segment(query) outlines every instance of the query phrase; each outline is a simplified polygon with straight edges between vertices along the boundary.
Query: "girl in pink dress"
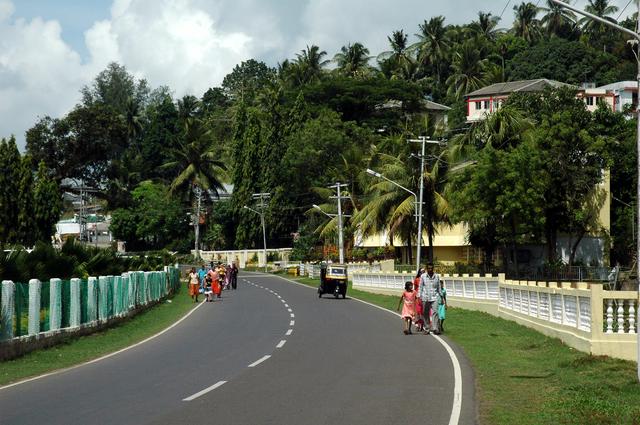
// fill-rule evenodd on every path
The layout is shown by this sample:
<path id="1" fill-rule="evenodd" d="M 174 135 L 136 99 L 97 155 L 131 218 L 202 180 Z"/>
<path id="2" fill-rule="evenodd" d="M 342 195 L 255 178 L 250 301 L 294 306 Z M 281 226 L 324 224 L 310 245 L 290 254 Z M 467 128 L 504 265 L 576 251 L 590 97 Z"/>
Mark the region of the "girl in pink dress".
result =
<path id="1" fill-rule="evenodd" d="M 414 317 L 416 313 L 416 294 L 413 290 L 413 282 L 405 282 L 405 290 L 400 298 L 398 306 L 398 310 L 400 309 L 400 305 L 402 305 L 402 309 L 401 316 L 403 320 L 403 333 L 406 335 L 411 334 L 411 324 Z"/>

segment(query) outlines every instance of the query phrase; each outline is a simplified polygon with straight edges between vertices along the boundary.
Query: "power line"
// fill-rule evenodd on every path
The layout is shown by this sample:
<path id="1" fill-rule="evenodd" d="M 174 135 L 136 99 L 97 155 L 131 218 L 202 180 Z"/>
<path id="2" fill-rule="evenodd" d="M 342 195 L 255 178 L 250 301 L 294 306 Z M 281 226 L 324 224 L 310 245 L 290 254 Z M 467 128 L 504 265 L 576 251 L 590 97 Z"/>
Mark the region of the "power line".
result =
<path id="1" fill-rule="evenodd" d="M 626 5 L 622 10 L 616 19 L 616 21 L 619 21 L 620 18 L 624 13 L 628 7 L 633 1 L 634 0 L 629 0 L 629 1 Z"/>

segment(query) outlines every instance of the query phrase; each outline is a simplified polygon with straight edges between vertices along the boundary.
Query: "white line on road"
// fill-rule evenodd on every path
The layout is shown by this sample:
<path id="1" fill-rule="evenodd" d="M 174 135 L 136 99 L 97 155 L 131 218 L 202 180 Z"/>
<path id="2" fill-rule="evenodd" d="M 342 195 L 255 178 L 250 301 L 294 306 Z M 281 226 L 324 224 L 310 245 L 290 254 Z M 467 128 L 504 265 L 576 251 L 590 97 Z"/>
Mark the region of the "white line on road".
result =
<path id="1" fill-rule="evenodd" d="M 283 299 L 281 299 L 281 302 L 286 304 L 286 301 Z"/>
<path id="2" fill-rule="evenodd" d="M 295 318 L 295 314 L 293 313 L 291 313 L 290 316 L 291 318 Z"/>
<path id="3" fill-rule="evenodd" d="M 295 321 L 293 320 L 291 321 L 290 322 L 290 326 L 294 326 L 295 325 Z"/>
<path id="4" fill-rule="evenodd" d="M 289 336 L 292 334 L 293 330 L 294 329 L 289 329 L 286 333 L 286 334 L 284 335 Z"/>
<path id="5" fill-rule="evenodd" d="M 2 390 L 29 382 L 41 379 L 50 376 L 62 373 L 91 364 L 96 363 L 102 360 L 112 357 L 141 345 L 162 335 L 175 327 L 185 320 L 205 303 L 201 302 L 184 316 L 170 326 L 159 332 L 139 342 L 109 354 L 97 358 L 77 365 L 47 373 L 10 384 L 4 386 L 0 386 L 0 390 Z"/>
<path id="6" fill-rule="evenodd" d="M 455 353 L 448 343 L 436 335 L 432 336 L 443 345 L 451 360 L 454 371 L 454 389 L 452 409 L 450 418 L 449 425 L 458 425 L 461 412 L 462 400 L 462 386 L 461 369 L 459 361 Z M 401 317 L 399 314 L 376 305 L 353 297 L 350 298 L 354 300 L 378 309 L 399 317 Z M 310 289 L 316 289 L 312 287 L 280 276 L 274 276 L 296 285 Z"/>
<path id="7" fill-rule="evenodd" d="M 226 383 L 228 381 L 220 381 L 215 384 L 196 393 L 182 400 L 185 401 L 191 401 L 205 394 L 218 388 Z"/>
<path id="8" fill-rule="evenodd" d="M 285 345 L 286 341 L 287 340 L 281 340 L 277 346 L 275 347 L 278 348 L 278 349 L 283 347 Z"/>
<path id="9" fill-rule="evenodd" d="M 290 308 L 286 309 L 289 311 L 287 312 L 292 312 L 292 309 Z"/>
<path id="10" fill-rule="evenodd" d="M 271 357 L 271 355 L 266 355 L 261 358 L 253 363 L 247 366 L 251 368 L 256 366 L 265 361 Z"/>
<path id="11" fill-rule="evenodd" d="M 286 303 L 283 305 L 288 308 L 290 306 Z"/>

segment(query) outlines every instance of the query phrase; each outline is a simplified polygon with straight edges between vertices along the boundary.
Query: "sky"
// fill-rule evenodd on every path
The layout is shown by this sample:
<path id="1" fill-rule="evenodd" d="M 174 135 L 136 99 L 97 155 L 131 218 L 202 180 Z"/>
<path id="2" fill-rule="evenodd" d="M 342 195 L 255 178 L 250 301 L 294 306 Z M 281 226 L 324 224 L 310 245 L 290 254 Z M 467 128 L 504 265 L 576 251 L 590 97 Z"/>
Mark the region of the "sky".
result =
<path id="1" fill-rule="evenodd" d="M 157 0 L 0 0 L 0 138 L 15 135 L 20 148 L 24 149 L 24 134 L 41 116 L 62 117 L 80 101 L 79 91 L 112 61 L 123 64 L 135 77 L 147 79 L 151 87 L 168 85 L 176 95 L 193 94 L 199 97 L 210 87 L 219 85 L 224 77 L 241 61 L 256 57 L 272 66 L 287 58 L 292 58 L 306 46 L 315 44 L 326 50 L 330 59 L 345 44 L 360 41 L 375 55 L 387 49 L 387 37 L 393 30 L 403 29 L 410 35 L 416 33 L 421 22 L 433 16 L 444 15 L 447 23 L 468 23 L 476 17 L 479 9 L 499 16 L 504 9 L 503 26 L 509 27 L 513 18 L 513 5 L 520 1 L 497 0 Z M 622 8 L 628 0 L 613 0 L 612 3 Z M 580 8 L 587 1 L 573 0 Z"/>

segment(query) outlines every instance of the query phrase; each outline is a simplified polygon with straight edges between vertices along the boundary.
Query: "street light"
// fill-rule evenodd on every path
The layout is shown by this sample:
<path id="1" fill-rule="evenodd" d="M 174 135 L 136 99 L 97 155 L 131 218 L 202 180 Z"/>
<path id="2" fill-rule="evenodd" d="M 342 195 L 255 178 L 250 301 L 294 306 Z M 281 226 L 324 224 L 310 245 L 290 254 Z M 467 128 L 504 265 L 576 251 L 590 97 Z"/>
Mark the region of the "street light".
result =
<path id="1" fill-rule="evenodd" d="M 416 205 L 418 202 L 418 198 L 415 192 L 414 192 L 394 181 L 386 177 L 380 173 L 375 171 L 371 169 L 366 169 L 367 174 L 371 175 L 375 177 L 380 178 L 394 185 L 411 194 L 414 197 Z M 416 266 L 418 271 L 420 268 L 420 244 L 422 228 L 421 211 L 421 207 L 419 207 L 420 212 L 418 214 L 418 234 L 417 255 Z"/>
<path id="2" fill-rule="evenodd" d="M 261 219 L 262 228 L 263 232 L 263 252 L 265 264 L 265 272 L 267 272 L 268 271 L 267 266 L 267 256 L 266 237 L 266 233 L 264 215 L 264 211 L 260 212 L 249 207 L 245 205 L 243 208 L 253 212 L 259 215 Z"/>
<path id="3" fill-rule="evenodd" d="M 425 152 L 426 144 L 435 144 L 440 146 L 444 142 L 433 140 L 429 140 L 429 138 L 425 136 L 421 136 L 417 139 L 408 139 L 407 141 L 411 143 L 421 143 L 421 156 L 420 179 L 420 193 L 418 203 L 418 229 L 419 227 L 418 233 L 417 258 L 417 272 L 420 268 L 421 255 L 422 235 L 422 219 L 423 215 L 422 211 L 424 186 L 424 161 L 426 153 Z M 431 262 L 434 259 L 430 258 Z"/>
<path id="4" fill-rule="evenodd" d="M 636 104 L 637 133 L 636 137 L 637 153 L 637 175 L 640 176 L 640 1 L 638 4 L 638 9 L 636 27 L 636 31 L 630 30 L 601 17 L 587 12 L 565 3 L 559 0 L 549 0 L 558 6 L 565 8 L 613 28 L 634 38 L 629 42 L 636 47 L 635 55 L 637 63 L 637 86 L 638 100 Z M 638 297 L 640 300 L 640 236 L 636 241 L 636 257 L 638 281 Z M 637 341 L 637 372 L 638 378 L 640 381 L 640 321 L 636 320 L 638 340 Z M 640 211 L 640 177 L 637 180 L 637 206 Z M 640 213 L 637 216 L 637 228 L 640 229 Z"/>

